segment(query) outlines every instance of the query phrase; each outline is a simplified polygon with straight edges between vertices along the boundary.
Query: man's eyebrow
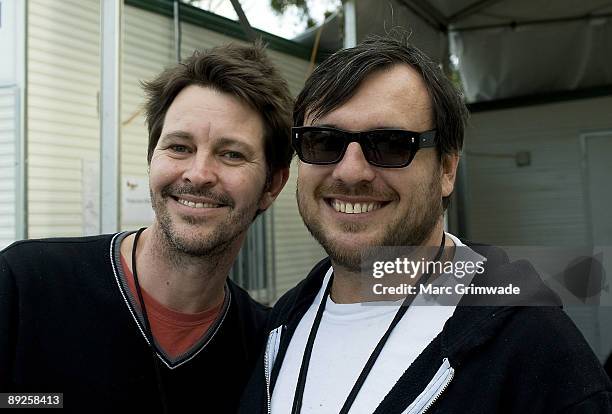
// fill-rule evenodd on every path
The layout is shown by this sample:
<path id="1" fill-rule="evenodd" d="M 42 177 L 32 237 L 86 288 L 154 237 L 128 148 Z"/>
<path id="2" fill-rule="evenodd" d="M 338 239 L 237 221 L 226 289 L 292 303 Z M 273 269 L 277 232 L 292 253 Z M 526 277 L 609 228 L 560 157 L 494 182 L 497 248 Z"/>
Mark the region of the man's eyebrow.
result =
<path id="1" fill-rule="evenodd" d="M 337 126 L 338 125 L 333 124 L 321 123 L 323 124 L 314 123 L 311 125 L 309 126 L 316 127 L 323 127 L 327 128 L 342 129 Z"/>
<path id="2" fill-rule="evenodd" d="M 387 129 L 392 130 L 404 130 L 405 128 L 394 126 L 375 126 L 362 131 L 379 130 L 383 130 Z M 347 131 L 349 131 L 345 129 L 340 127 L 335 124 L 332 124 L 325 123 L 321 124 L 314 124 L 309 126 L 316 127 L 320 127 L 338 129 Z"/>
<path id="3" fill-rule="evenodd" d="M 238 148 L 246 152 L 254 152 L 254 148 L 248 143 L 236 138 L 227 137 L 223 137 L 218 139 L 214 140 L 214 145 L 217 147 L 229 146 L 233 146 Z M 178 130 L 176 131 L 172 131 L 165 134 L 160 138 L 160 141 L 175 139 L 179 139 L 193 141 L 194 139 L 193 135 L 190 132 Z"/>
<path id="4" fill-rule="evenodd" d="M 162 140 L 171 139 L 175 138 L 187 140 L 193 140 L 193 137 L 191 133 L 184 131 L 179 130 L 175 131 L 172 131 L 165 134 L 159 139 Z"/>
<path id="5" fill-rule="evenodd" d="M 216 140 L 215 143 L 216 146 L 236 146 L 245 151 L 253 152 L 254 148 L 249 144 L 242 141 L 238 139 L 227 137 L 223 137 Z"/>

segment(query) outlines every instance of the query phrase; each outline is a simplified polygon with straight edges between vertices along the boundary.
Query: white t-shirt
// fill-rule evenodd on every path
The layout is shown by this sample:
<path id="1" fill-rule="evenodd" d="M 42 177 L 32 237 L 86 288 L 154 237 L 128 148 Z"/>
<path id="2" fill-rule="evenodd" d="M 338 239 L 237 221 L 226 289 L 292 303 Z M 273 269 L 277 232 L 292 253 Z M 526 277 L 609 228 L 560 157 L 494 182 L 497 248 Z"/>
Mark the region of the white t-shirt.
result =
<path id="1" fill-rule="evenodd" d="M 374 348 L 389 326 L 402 301 L 381 305 L 365 305 L 361 303 L 336 304 L 328 297 L 311 355 L 301 413 L 338 413 L 344 403 Z M 365 381 L 351 408 L 350 413 L 372 413 L 405 371 L 434 338 L 441 332 L 446 320 L 452 316 L 456 306 L 411 306 L 393 331 Z M 333 269 L 329 268 L 321 288 L 312 304 L 300 322 L 291 340 L 277 379 L 271 400 L 271 413 L 276 414 L 286 414 L 291 412 L 297 379 L 306 343 L 316 314 Z M 457 246 L 463 246 L 459 239 L 447 233 Z"/>

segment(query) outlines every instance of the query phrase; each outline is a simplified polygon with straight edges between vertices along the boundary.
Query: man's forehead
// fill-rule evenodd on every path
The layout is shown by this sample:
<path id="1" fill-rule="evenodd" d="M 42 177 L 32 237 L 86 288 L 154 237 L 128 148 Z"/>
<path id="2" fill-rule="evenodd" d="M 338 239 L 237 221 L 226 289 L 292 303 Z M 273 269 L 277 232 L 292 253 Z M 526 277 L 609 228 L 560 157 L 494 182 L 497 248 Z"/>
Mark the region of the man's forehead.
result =
<path id="1" fill-rule="evenodd" d="M 407 64 L 399 64 L 375 71 L 370 74 L 360 83 L 352 96 L 345 102 L 330 112 L 315 119 L 312 111 L 306 113 L 304 125 L 319 125 L 324 124 L 358 130 L 369 129 L 399 127 L 405 128 L 410 127 L 420 129 L 433 127 L 432 122 L 432 103 L 425 83 L 421 75 L 417 71 Z"/>
<path id="2" fill-rule="evenodd" d="M 231 94 L 207 86 L 189 85 L 180 92 L 169 107 L 164 119 L 161 135 L 162 137 L 173 131 L 182 131 L 190 135 L 189 139 L 195 136 L 206 136 L 212 133 L 215 137 L 224 136 L 246 140 L 263 137 L 264 123 L 262 115 L 245 102 Z"/>
<path id="3" fill-rule="evenodd" d="M 413 90 L 422 88 L 426 90 L 425 82 L 419 71 L 407 63 L 399 63 L 380 68 L 373 71 L 364 78 L 358 87 L 365 89 L 374 85 L 378 86 L 385 81 L 390 81 L 388 86 L 395 86 L 397 90 L 403 88 Z"/>

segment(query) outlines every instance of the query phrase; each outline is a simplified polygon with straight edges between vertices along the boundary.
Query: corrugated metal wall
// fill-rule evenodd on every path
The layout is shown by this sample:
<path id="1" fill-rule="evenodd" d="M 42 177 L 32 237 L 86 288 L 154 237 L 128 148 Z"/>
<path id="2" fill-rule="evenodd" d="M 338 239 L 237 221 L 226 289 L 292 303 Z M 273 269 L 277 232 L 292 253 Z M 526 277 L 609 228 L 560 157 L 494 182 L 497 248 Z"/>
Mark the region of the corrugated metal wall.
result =
<path id="1" fill-rule="evenodd" d="M 83 211 L 96 189 L 83 186 L 83 170 L 98 175 L 99 155 L 99 122 L 97 108 L 100 73 L 99 46 L 99 3 L 95 0 L 84 1 L 76 0 L 51 1 L 47 0 L 31 0 L 29 4 L 28 47 L 28 162 L 29 238 L 53 236 L 78 236 L 84 233 Z"/>
<path id="2" fill-rule="evenodd" d="M 100 78 L 99 23 L 99 0 L 68 0 L 64 1 L 32 0 L 29 9 L 28 53 L 29 179 L 29 237 L 74 236 L 96 232 L 99 213 L 99 134 L 98 95 Z M 173 22 L 171 18 L 130 6 L 125 6 L 121 112 L 122 116 L 121 164 L 123 183 L 126 177 L 147 180 L 146 152 L 147 134 L 141 110 L 143 95 L 139 82 L 151 78 L 175 60 Z M 304 228 L 295 206 L 295 173 L 291 173 L 290 181 L 274 207 L 274 223 L 268 222 L 268 233 L 275 228 L 274 247 L 276 254 L 277 294 L 281 294 L 307 273 L 316 258 L 322 257 L 322 251 Z M 236 40 L 213 31 L 183 22 L 182 27 L 182 57 L 188 57 L 195 48 L 205 48 Z M 308 61 L 269 49 L 270 55 L 288 81 L 293 94 L 297 94 L 302 87 L 308 66 Z M 144 219 L 142 223 L 122 222 L 122 228 L 127 229 L 150 224 Z"/>
<path id="3" fill-rule="evenodd" d="M 16 196 L 17 192 L 16 183 L 17 174 L 16 173 L 18 132 L 17 91 L 16 87 L 0 87 L 0 250 L 16 240 L 16 210 L 17 201 Z"/>
<path id="4" fill-rule="evenodd" d="M 279 295 L 291 288 L 298 282 L 304 278 L 313 265 L 327 255 L 323 249 L 313 239 L 301 220 L 298 213 L 296 197 L 297 162 L 295 158 L 291 168 L 291 176 L 286 186 L 274 205 L 275 232 L 276 248 L 277 284 L 276 288 Z"/>
<path id="5" fill-rule="evenodd" d="M 124 34 L 122 84 L 122 128 L 121 159 L 122 175 L 147 177 L 147 133 L 142 112 L 142 107 L 144 96 L 140 85 L 140 81 L 151 79 L 163 69 L 173 63 L 174 59 L 173 30 L 172 20 L 163 16 L 127 6 L 124 9 Z M 143 221 L 142 225 L 150 224 Z"/>
<path id="6" fill-rule="evenodd" d="M 612 97 L 606 97 L 537 106 L 477 113 L 472 115 L 466 139 L 464 157 L 467 163 L 468 200 L 467 211 L 470 238 L 476 241 L 504 245 L 541 245 L 548 246 L 589 244 L 582 173 L 582 155 L 580 134 L 612 128 Z M 531 155 L 531 165 L 519 168 L 512 156 L 519 151 L 529 151 Z M 510 156 L 503 158 L 497 155 Z"/>

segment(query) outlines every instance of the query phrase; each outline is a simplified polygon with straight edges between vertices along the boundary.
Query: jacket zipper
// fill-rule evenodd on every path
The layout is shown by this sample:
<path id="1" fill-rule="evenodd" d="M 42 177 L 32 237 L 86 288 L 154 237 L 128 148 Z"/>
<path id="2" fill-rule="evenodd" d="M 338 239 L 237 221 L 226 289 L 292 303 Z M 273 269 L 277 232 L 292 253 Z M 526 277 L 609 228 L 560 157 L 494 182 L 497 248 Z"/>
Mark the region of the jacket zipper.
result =
<path id="1" fill-rule="evenodd" d="M 443 362 L 433 378 L 423 391 L 403 413 L 404 414 L 424 414 L 430 409 L 446 390 L 453 379 L 455 372 L 454 368 L 450 364 L 448 358 L 444 358 Z"/>
<path id="2" fill-rule="evenodd" d="M 453 379 L 454 377 L 454 370 L 451 368 L 449 375 L 449 376 L 443 385 L 429 402 L 424 408 L 421 412 L 420 414 L 424 414 L 425 413 L 430 409 L 446 390 Z"/>
<path id="3" fill-rule="evenodd" d="M 282 332 L 284 328 L 283 324 L 269 333 L 264 355 L 264 371 L 266 386 L 267 408 L 268 414 L 271 414 L 271 378 L 272 368 L 276 360 L 280 345 Z"/>
<path id="4" fill-rule="evenodd" d="M 268 345 L 265 353 L 264 354 L 264 369 L 266 385 L 267 407 L 267 414 L 271 414 L 271 407 L 270 384 L 270 371 L 268 361 L 269 363 L 269 356 L 268 358 L 270 344 L 268 342 Z"/>

